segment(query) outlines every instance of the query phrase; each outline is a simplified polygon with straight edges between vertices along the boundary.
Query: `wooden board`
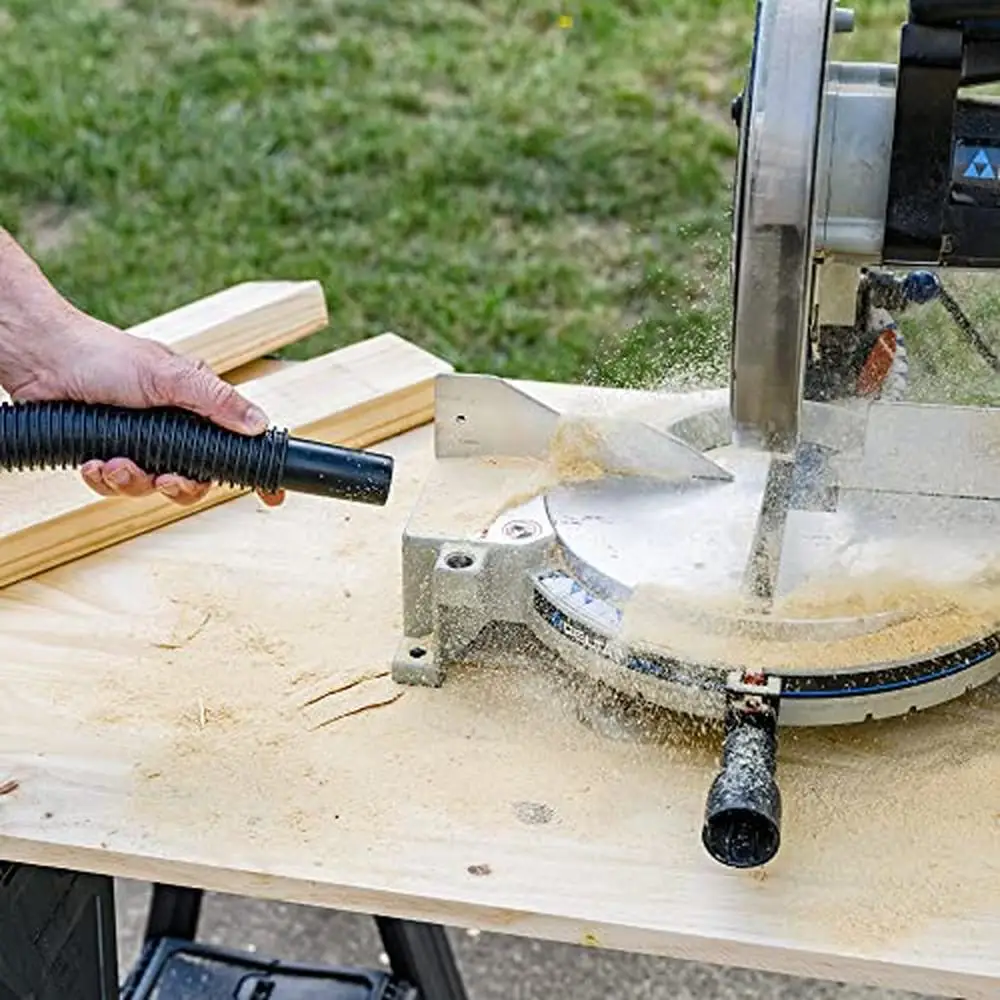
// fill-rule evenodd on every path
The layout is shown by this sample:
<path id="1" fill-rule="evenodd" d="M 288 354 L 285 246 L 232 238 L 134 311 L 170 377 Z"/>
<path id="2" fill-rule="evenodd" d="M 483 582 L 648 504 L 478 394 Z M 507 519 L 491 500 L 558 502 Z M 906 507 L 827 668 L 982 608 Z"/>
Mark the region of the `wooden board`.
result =
<path id="1" fill-rule="evenodd" d="M 212 370 L 221 375 L 231 373 L 230 381 L 239 382 L 264 374 L 276 363 L 261 358 L 326 327 L 329 319 L 322 287 L 317 281 L 265 281 L 241 283 L 172 310 L 128 329 L 131 334 L 163 344 L 178 353 L 204 361 Z M 0 388 L 0 401 L 9 401 L 9 394 Z"/>
<path id="2" fill-rule="evenodd" d="M 433 378 L 450 366 L 394 335 L 386 334 L 240 384 L 241 393 L 264 409 L 275 423 L 301 435 L 362 448 L 430 420 L 433 413 Z M 23 475 L 9 474 L 0 481 L 0 586 L 5 586 L 233 498 L 245 491 L 216 488 L 199 504 L 183 508 L 158 495 L 138 500 L 99 497 L 87 488 L 74 470 Z"/>
<path id="3" fill-rule="evenodd" d="M 553 677 L 526 667 L 456 671 L 441 690 L 393 689 L 385 674 L 398 637 L 399 535 L 431 463 L 432 433 L 426 427 L 391 442 L 398 468 L 395 497 L 384 510 L 297 496 L 273 511 L 246 497 L 0 593 L 0 691 L 0 777 L 19 780 L 18 790 L 0 798 L 0 857 L 511 933 L 984 1000 L 1000 996 L 1000 685 L 905 721 L 785 737 L 779 771 L 785 799 L 784 845 L 767 875 L 727 871 L 707 859 L 698 839 L 705 794 L 716 767 L 717 746 L 667 723 L 639 738 L 612 738 L 581 724 L 579 695 Z M 331 689 L 321 726 L 303 710 L 305 692 Z M 541 398 L 573 396 L 567 389 L 535 387 Z M 578 389 L 588 403 L 608 397 Z"/>
<path id="4" fill-rule="evenodd" d="M 217 373 L 229 372 L 299 340 L 325 327 L 329 320 L 322 285 L 317 281 L 262 281 L 243 283 L 230 287 L 129 328 L 131 334 L 159 342 L 181 354 L 202 359 Z"/>
<path id="5" fill-rule="evenodd" d="M 269 357 L 261 357 L 225 374 L 225 380 L 234 385 L 240 385 L 246 382 L 300 363 L 296 361 Z"/>

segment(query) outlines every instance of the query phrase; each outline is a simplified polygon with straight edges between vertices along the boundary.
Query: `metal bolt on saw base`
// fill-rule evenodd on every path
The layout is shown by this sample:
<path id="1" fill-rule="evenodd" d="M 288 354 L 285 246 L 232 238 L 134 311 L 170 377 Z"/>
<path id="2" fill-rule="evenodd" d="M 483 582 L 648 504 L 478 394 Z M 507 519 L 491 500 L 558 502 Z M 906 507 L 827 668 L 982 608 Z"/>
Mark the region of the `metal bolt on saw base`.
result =
<path id="1" fill-rule="evenodd" d="M 542 529 L 536 522 L 523 520 L 515 520 L 504 526 L 503 531 L 503 535 L 513 540 L 521 541 L 533 538 L 539 535 Z"/>

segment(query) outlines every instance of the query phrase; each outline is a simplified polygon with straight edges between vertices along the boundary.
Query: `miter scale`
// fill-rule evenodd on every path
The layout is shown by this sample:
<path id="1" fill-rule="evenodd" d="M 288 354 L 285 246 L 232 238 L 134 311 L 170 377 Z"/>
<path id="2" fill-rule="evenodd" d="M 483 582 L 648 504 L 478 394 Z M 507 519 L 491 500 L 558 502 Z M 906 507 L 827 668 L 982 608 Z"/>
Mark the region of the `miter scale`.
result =
<path id="1" fill-rule="evenodd" d="M 741 130 L 734 217 L 732 368 L 729 389 L 677 394 L 626 394 L 605 412 L 576 411 L 527 386 L 482 376 L 442 376 L 437 385 L 434 470 L 403 537 L 404 639 L 393 667 L 397 681 L 437 685 L 483 636 L 500 648 L 524 631 L 572 670 L 643 704 L 725 721 L 724 763 L 708 797 L 702 842 L 714 859 L 736 868 L 765 864 L 778 851 L 781 809 L 775 769 L 778 726 L 823 726 L 891 717 L 956 698 L 1000 673 L 1000 409 L 906 403 L 900 341 L 889 311 L 940 297 L 939 267 L 992 268 L 1000 262 L 1000 107 L 958 96 L 961 86 L 1000 81 L 1000 3 L 911 2 L 897 65 L 837 63 L 828 56 L 835 33 L 852 29 L 853 17 L 827 0 L 760 0 L 748 87 L 733 109 Z M 871 266 L 924 267 L 899 278 Z"/>

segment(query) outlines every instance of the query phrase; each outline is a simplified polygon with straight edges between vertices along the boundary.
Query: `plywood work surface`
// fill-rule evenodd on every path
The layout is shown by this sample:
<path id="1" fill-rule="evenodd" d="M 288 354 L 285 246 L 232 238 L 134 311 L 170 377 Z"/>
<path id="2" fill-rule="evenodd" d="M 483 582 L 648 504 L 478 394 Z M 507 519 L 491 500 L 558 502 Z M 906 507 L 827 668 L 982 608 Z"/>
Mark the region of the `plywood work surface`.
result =
<path id="1" fill-rule="evenodd" d="M 785 813 L 783 850 L 766 875 L 725 870 L 707 858 L 698 840 L 705 795 L 716 768 L 717 744 L 667 725 L 641 738 L 612 738 L 579 721 L 580 698 L 552 675 L 526 667 L 465 669 L 436 690 L 396 688 L 386 674 L 399 634 L 399 537 L 431 462 L 432 436 L 428 426 L 379 446 L 397 456 L 397 484 L 389 508 L 375 509 L 295 496 L 273 511 L 246 496 L 0 593 L 0 782 L 18 782 L 0 801 L 0 857 L 573 942 L 975 998 L 1000 996 L 1000 688 L 996 684 L 962 701 L 900 722 L 785 736 L 780 764 Z"/>

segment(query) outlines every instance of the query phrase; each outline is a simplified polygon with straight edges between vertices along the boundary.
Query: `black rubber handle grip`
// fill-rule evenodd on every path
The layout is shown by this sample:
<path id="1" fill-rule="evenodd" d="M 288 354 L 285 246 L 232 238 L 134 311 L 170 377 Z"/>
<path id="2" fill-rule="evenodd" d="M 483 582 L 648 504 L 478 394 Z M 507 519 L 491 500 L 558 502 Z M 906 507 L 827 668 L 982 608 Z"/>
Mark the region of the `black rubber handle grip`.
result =
<path id="1" fill-rule="evenodd" d="M 174 408 L 130 409 L 105 405 L 58 401 L 0 403 L 0 469 L 11 470 L 78 467 L 88 461 L 127 458 L 151 475 L 176 474 L 193 480 L 272 493 L 284 490 L 377 505 L 387 503 L 393 476 L 393 460 L 388 456 L 293 437 L 285 430 L 272 428 L 255 437 L 232 432 L 188 411 Z"/>

